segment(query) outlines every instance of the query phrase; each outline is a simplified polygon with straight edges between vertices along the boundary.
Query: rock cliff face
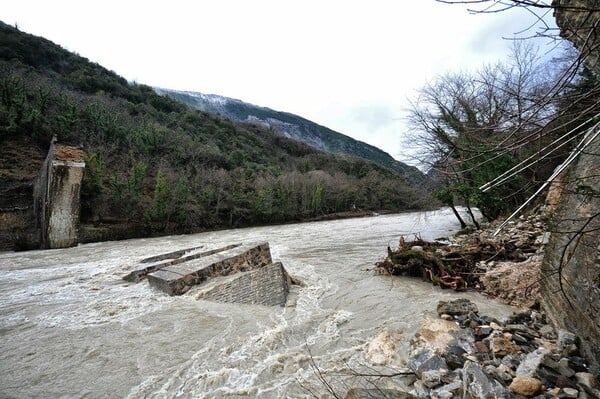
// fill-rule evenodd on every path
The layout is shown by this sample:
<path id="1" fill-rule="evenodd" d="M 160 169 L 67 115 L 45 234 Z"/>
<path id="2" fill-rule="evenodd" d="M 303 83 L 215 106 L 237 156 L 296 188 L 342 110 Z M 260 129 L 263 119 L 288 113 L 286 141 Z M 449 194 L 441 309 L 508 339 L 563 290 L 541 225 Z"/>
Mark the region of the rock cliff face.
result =
<path id="1" fill-rule="evenodd" d="M 600 156 L 600 137 L 596 137 L 579 157 L 577 163 L 568 171 L 566 187 L 555 216 L 555 222 L 542 267 L 542 303 L 553 321 L 561 327 L 569 329 L 577 333 L 581 339 L 583 354 L 592 362 L 591 367 L 596 373 L 600 371 L 600 178 L 598 171 Z M 600 3 L 596 0 L 562 0 L 553 2 L 557 22 L 561 29 L 561 35 L 574 43 L 591 69 L 600 75 L 600 40 L 598 27 L 600 19 Z M 597 125 L 590 137 L 599 130 Z"/>
<path id="2" fill-rule="evenodd" d="M 570 41 L 577 47 L 588 66 L 600 75 L 600 2 L 597 0 L 553 0 L 552 6 L 555 7 L 554 15 L 557 23 L 560 28 L 560 35 Z"/>

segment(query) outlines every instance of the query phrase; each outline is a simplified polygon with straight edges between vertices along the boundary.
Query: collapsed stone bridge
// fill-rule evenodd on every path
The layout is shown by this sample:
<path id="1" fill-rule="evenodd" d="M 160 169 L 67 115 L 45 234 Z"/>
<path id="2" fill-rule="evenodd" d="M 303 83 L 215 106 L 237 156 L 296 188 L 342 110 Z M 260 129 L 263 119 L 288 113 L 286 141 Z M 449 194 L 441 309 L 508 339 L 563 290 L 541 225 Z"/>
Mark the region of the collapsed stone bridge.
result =
<path id="1" fill-rule="evenodd" d="M 132 267 L 136 268 L 122 278 L 128 281 L 139 282 L 145 279 L 153 287 L 170 295 L 180 295 L 186 293 L 195 287 L 194 292 L 197 298 L 219 302 L 268 305 L 268 306 L 285 305 L 292 280 L 281 263 L 272 261 L 269 244 L 264 243 L 241 243 L 210 249 L 200 246 L 158 255 L 144 259 Z"/>

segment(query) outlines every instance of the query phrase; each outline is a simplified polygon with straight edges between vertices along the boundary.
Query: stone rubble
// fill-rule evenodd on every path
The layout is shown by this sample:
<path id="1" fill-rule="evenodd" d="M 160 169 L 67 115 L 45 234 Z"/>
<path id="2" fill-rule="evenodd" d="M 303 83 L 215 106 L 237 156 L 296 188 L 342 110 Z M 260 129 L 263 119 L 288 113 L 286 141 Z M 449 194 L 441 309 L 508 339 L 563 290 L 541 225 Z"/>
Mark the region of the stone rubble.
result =
<path id="1" fill-rule="evenodd" d="M 464 398 L 516 398 L 574 398 L 583 399 L 600 398 L 600 388 L 597 377 L 589 372 L 585 360 L 580 357 L 578 346 L 579 340 L 573 333 L 562 329 L 557 333 L 550 333 L 551 326 L 547 324 L 544 313 L 531 309 L 513 314 L 507 321 L 503 322 L 479 314 L 476 305 L 465 299 L 448 302 L 440 302 L 438 306 L 439 319 L 425 320 L 421 329 L 412 340 L 407 366 L 418 378 L 405 393 L 415 398 Z"/>

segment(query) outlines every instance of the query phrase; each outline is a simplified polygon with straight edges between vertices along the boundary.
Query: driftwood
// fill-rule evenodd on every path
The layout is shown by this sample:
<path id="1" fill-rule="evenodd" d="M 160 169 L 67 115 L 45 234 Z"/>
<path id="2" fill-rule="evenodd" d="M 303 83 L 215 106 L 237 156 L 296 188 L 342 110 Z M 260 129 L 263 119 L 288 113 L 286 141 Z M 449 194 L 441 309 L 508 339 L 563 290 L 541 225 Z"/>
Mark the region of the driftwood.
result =
<path id="1" fill-rule="evenodd" d="M 376 264 L 378 273 L 390 275 L 402 275 L 420 277 L 444 288 L 448 288 L 458 291 L 481 288 L 480 276 L 486 271 L 478 265 L 493 260 L 507 260 L 518 261 L 523 260 L 522 252 L 530 252 L 536 250 L 532 247 L 518 247 L 511 242 L 503 243 L 498 241 L 478 239 L 460 246 L 422 240 L 419 236 L 415 236 L 413 240 L 408 241 L 402 236 L 398 247 L 395 251 L 388 247 L 388 256 L 382 261 Z"/>

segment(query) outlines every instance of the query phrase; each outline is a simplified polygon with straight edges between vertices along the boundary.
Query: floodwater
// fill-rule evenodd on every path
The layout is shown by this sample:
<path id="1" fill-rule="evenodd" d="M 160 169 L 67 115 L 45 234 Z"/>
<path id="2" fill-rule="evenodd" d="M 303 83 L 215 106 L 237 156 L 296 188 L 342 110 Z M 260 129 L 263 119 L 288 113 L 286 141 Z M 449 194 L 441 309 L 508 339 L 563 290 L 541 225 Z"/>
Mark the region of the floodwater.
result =
<path id="1" fill-rule="evenodd" d="M 396 247 L 401 235 L 419 234 L 424 240 L 452 235 L 459 227 L 449 209 L 426 213 L 410 213 L 355 219 L 242 229 L 188 235 L 87 244 L 73 248 L 0 254 L 0 397 L 153 398 L 303 398 L 330 397 L 323 379 L 342 397 L 349 386 L 369 386 L 373 381 L 356 373 L 388 373 L 394 370 L 370 365 L 365 358 L 365 349 L 371 339 L 384 330 L 402 330 L 404 339 L 399 345 L 406 346 L 425 314 L 434 313 L 438 301 L 466 297 L 476 302 L 482 312 L 500 317 L 506 316 L 512 309 L 492 302 L 476 293 L 452 293 L 416 279 L 380 276 L 374 274 L 374 263 L 386 256 L 386 246 Z M 305 282 L 305 286 L 295 286 L 285 308 L 213 303 L 195 299 L 194 295 L 170 297 L 150 287 L 145 281 L 135 284 L 121 280 L 137 261 L 153 255 L 199 245 L 216 248 L 234 242 L 269 241 L 274 260 L 282 261 L 289 273 Z M 394 386 L 393 378 L 375 382 Z"/>

